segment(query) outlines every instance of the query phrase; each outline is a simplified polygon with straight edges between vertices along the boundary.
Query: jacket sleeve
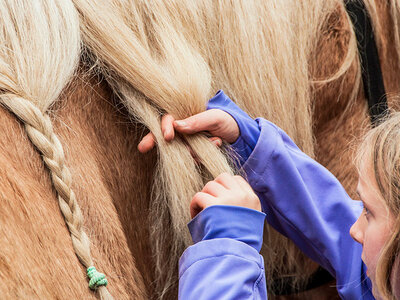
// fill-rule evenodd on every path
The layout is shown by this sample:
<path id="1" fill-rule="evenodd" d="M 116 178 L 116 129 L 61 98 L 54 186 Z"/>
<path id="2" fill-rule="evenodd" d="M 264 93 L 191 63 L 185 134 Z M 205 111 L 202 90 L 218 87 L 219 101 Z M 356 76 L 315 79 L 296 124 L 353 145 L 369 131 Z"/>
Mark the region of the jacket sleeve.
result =
<path id="1" fill-rule="evenodd" d="M 185 300 L 196 299 L 202 300 L 213 299 L 267 299 L 265 276 L 263 258 L 259 253 L 262 243 L 262 237 L 265 214 L 257 211 L 241 207 L 231 206 L 212 206 L 205 209 L 188 224 L 195 244 L 186 249 L 179 262 L 179 299 Z"/>
<path id="2" fill-rule="evenodd" d="M 231 114 L 238 123 L 241 135 L 232 147 L 241 155 L 245 155 L 242 159 L 242 166 L 247 176 L 248 181 L 260 198 L 263 210 L 267 215 L 267 222 L 281 233 L 292 240 L 305 254 L 325 268 L 336 278 L 338 291 L 343 299 L 374 299 L 371 292 L 371 284 L 365 273 L 366 269 L 361 259 L 362 246 L 353 240 L 349 233 L 350 228 L 360 214 L 362 209 L 359 203 L 350 199 L 344 189 L 334 176 L 326 169 L 301 151 L 282 130 L 272 123 L 260 118 L 253 120 L 247 116 L 228 98 L 223 101 L 216 99 L 210 99 L 209 107 L 221 109 Z M 246 135 L 252 135 L 251 139 Z"/>

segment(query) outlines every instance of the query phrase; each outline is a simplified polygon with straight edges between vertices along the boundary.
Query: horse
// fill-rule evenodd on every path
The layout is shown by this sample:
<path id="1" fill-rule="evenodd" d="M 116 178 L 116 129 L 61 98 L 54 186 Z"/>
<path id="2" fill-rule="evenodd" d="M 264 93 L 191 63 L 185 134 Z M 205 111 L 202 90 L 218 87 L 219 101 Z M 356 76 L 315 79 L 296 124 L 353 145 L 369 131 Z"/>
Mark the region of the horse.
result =
<path id="1" fill-rule="evenodd" d="M 368 116 L 361 84 L 360 68 L 354 31 L 341 1 L 223 1 L 131 1 L 45 0 L 38 2 L 9 0 L 0 3 L 1 24 L 0 43 L 0 109 L 2 128 L 0 142 L 1 177 L 0 236 L 0 294 L 6 299 L 78 298 L 95 299 L 98 295 L 88 289 L 84 269 L 93 265 L 107 276 L 110 285 L 97 288 L 102 298 L 138 299 L 174 299 L 177 293 L 177 261 L 184 248 L 192 243 L 185 226 L 189 218 L 188 205 L 192 195 L 207 181 L 223 171 L 235 172 L 228 146 L 219 151 L 203 136 L 181 136 L 172 143 L 164 142 L 159 124 L 161 115 L 168 112 L 179 119 L 204 110 L 207 99 L 218 89 L 222 89 L 253 117 L 265 117 L 281 126 L 306 153 L 314 157 L 332 171 L 352 195 L 357 175 L 351 165 L 351 142 L 368 128 Z M 400 35 L 398 31 L 400 1 L 365 1 L 374 24 L 386 88 L 389 96 L 398 93 Z M 290 243 L 267 229 L 263 250 L 268 278 L 293 276 L 301 286 L 317 267 L 298 252 Z M 146 155 L 139 154 L 135 146 L 149 129 L 156 135 L 157 149 Z M 333 288 L 325 286 L 321 290 L 306 292 L 289 298 L 331 297 Z M 189 144 L 202 164 L 197 164 L 187 149 Z M 388 97 L 390 106 L 396 108 L 396 97 Z"/>

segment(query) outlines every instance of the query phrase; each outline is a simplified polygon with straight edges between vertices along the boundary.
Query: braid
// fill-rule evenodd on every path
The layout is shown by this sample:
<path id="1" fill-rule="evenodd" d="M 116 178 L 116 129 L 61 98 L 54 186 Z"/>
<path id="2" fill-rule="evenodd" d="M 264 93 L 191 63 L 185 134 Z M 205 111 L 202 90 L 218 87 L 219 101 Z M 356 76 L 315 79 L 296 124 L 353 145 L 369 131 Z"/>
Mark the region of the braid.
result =
<path id="1" fill-rule="evenodd" d="M 0 46 L 0 104 L 4 106 L 19 118 L 24 124 L 28 137 L 41 154 L 46 165 L 50 172 L 52 183 L 57 192 L 59 205 L 71 235 L 74 250 L 80 261 L 87 269 L 87 274 L 89 278 L 89 288 L 98 289 L 101 299 L 112 299 L 105 286 L 107 282 L 104 275 L 95 270 L 90 252 L 90 241 L 83 229 L 83 217 L 74 192 L 71 188 L 72 180 L 70 172 L 66 166 L 63 148 L 53 130 L 52 123 L 49 116 L 46 112 L 50 106 L 59 96 L 61 92 L 72 77 L 78 65 L 81 51 L 81 44 L 78 15 L 71 1 L 61 0 L 50 0 L 36 1 L 20 0 L 0 1 Z"/>
<path id="2" fill-rule="evenodd" d="M 52 183 L 57 192 L 59 205 L 70 232 L 73 246 L 76 254 L 80 261 L 88 270 L 88 275 L 91 279 L 100 274 L 102 281 L 102 286 L 91 285 L 90 287 L 94 289 L 98 287 L 101 299 L 113 299 L 106 287 L 108 281 L 104 280 L 104 275 L 95 271 L 90 251 L 90 241 L 83 229 L 83 217 L 74 192 L 71 187 L 72 183 L 71 173 L 65 163 L 64 151 L 60 142 L 54 131 L 49 115 L 40 111 L 32 102 L 18 96 L 10 94 L 2 94 L 0 101 L 7 109 L 13 113 L 24 123 L 27 134 L 32 143 L 40 152 L 43 156 L 43 159 L 50 172 Z M 96 273 L 92 277 L 90 275 L 93 268 Z"/>

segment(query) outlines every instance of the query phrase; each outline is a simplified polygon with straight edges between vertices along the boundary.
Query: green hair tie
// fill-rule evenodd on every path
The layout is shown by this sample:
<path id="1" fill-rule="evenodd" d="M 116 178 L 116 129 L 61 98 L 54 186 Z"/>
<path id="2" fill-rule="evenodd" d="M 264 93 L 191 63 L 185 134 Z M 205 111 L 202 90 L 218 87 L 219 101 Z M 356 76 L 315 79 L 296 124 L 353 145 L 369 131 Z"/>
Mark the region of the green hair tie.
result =
<path id="1" fill-rule="evenodd" d="M 87 275 L 90 279 L 89 284 L 90 289 L 94 290 L 101 286 L 107 286 L 108 281 L 103 273 L 98 272 L 94 266 L 91 266 L 87 268 Z"/>

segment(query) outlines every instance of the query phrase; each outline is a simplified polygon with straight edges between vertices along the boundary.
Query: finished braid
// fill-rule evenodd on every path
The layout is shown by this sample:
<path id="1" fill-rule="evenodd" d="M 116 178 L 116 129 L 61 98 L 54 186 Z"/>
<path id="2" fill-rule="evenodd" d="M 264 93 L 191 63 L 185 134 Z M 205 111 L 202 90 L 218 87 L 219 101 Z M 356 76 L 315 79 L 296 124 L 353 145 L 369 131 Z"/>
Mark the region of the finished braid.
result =
<path id="1" fill-rule="evenodd" d="M 71 187 L 72 183 L 71 173 L 65 163 L 65 158 L 63 149 L 59 139 L 54 132 L 52 124 L 49 115 L 40 111 L 32 102 L 18 96 L 11 94 L 4 94 L 0 96 L 0 101 L 6 108 L 17 116 L 20 120 L 24 122 L 26 131 L 29 138 L 33 144 L 40 152 L 43 156 L 43 159 L 50 172 L 52 183 L 57 192 L 59 205 L 70 232 L 73 246 L 76 254 L 80 261 L 88 270 L 88 275 L 93 283 L 92 278 L 98 278 L 102 285 L 91 284 L 90 286 L 93 290 L 98 288 L 101 299 L 113 299 L 106 287 L 107 283 L 103 274 L 99 273 L 94 269 L 95 273 L 93 275 L 93 261 L 90 251 L 90 241 L 83 229 L 83 217 L 74 192 Z"/>

